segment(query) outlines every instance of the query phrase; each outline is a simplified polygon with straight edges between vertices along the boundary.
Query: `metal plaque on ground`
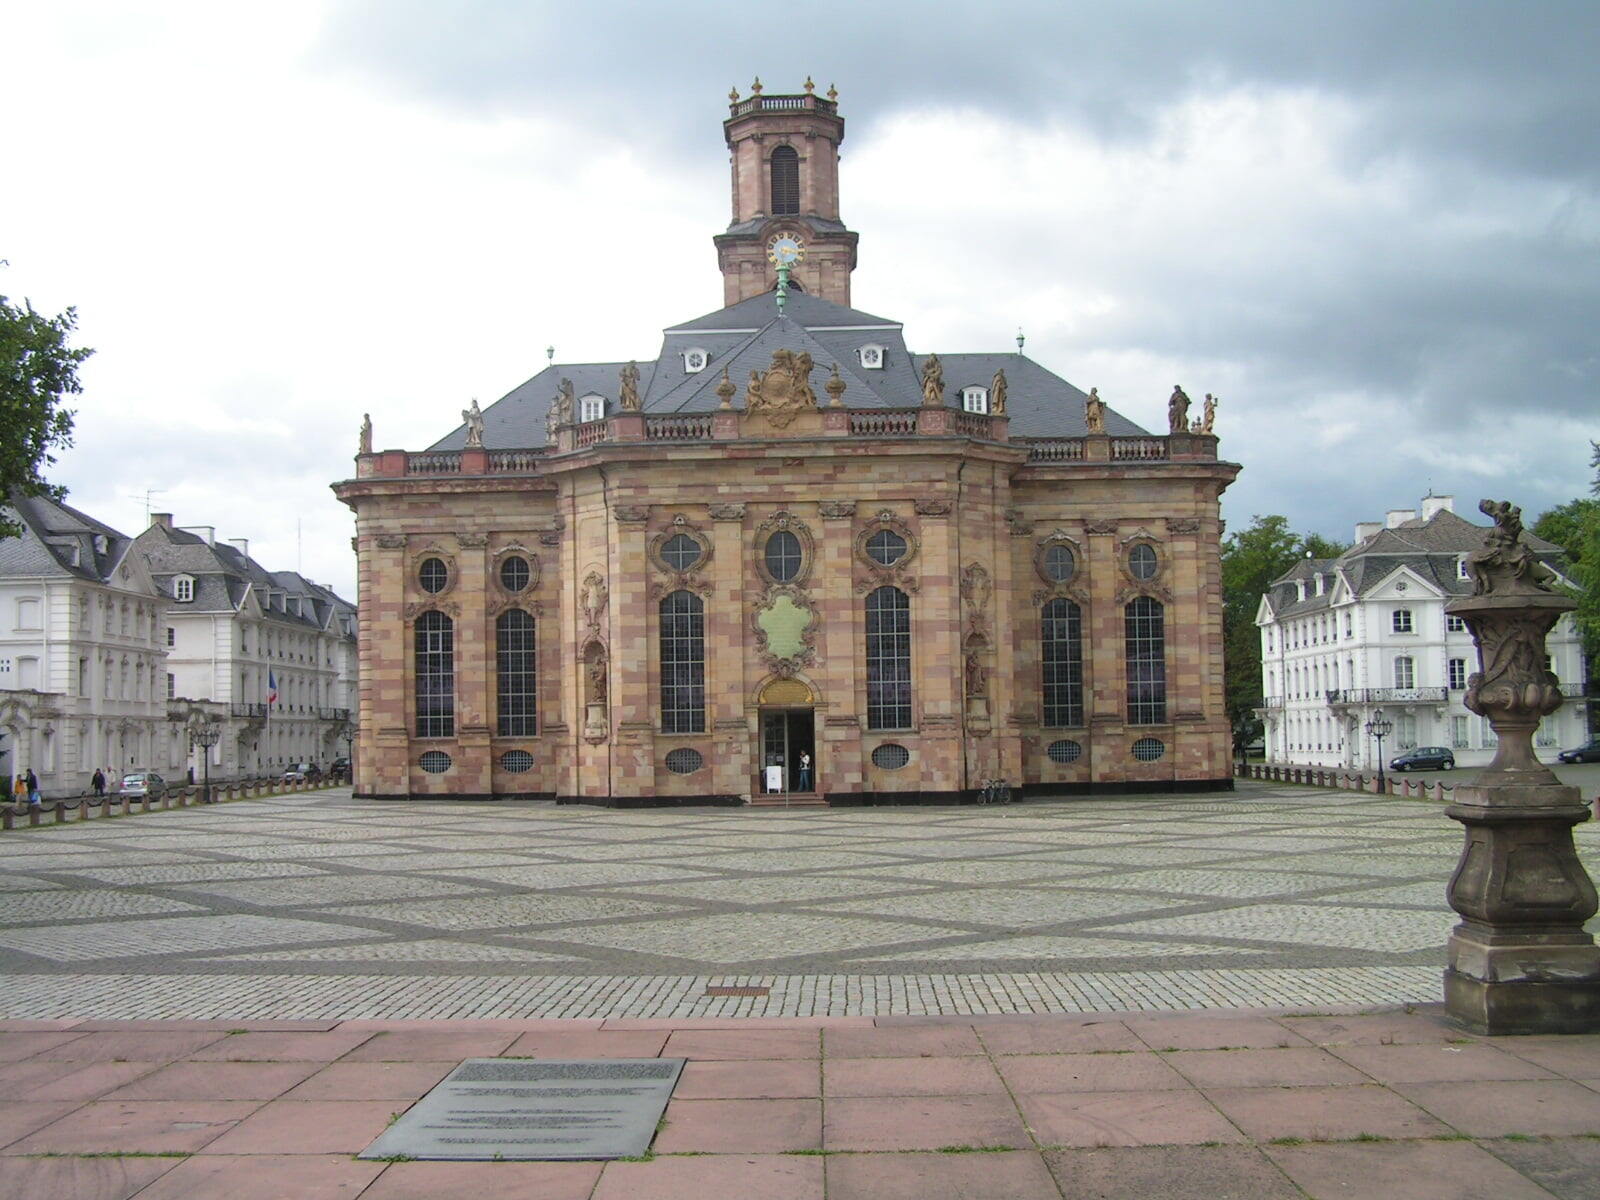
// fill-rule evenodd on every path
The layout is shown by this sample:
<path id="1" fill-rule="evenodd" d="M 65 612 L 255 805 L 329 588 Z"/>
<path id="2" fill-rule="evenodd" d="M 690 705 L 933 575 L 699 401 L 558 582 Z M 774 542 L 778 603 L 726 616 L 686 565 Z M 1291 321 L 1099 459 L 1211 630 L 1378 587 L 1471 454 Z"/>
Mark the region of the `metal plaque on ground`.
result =
<path id="1" fill-rule="evenodd" d="M 465 1060 L 357 1157 L 364 1159 L 405 1157 L 424 1160 L 508 1160 L 611 1159 L 645 1154 L 686 1060 L 680 1058 L 565 1060 L 481 1058 Z"/>

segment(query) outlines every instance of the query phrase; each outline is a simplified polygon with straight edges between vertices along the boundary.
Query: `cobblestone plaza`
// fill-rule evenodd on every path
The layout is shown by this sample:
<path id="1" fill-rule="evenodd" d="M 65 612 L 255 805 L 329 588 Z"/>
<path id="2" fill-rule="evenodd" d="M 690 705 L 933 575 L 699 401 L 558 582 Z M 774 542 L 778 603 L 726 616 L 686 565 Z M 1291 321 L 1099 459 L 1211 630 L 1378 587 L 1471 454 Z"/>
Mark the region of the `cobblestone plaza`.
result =
<path id="1" fill-rule="evenodd" d="M 776 1016 L 1099 1011 L 1390 1003 L 1437 998 L 1444 940 L 1454 919 L 1443 898 L 1461 834 L 1433 803 L 1249 783 L 1229 798 L 1167 797 L 934 809 L 611 811 L 537 804 L 408 803 L 402 807 L 331 791 L 16 833 L 0 844 L 2 1016 L 278 1018 L 576 1016 Z M 707 988 L 744 985 L 765 995 L 707 996 Z M 1596 831 L 1577 830 L 1585 859 L 1595 858 Z"/>

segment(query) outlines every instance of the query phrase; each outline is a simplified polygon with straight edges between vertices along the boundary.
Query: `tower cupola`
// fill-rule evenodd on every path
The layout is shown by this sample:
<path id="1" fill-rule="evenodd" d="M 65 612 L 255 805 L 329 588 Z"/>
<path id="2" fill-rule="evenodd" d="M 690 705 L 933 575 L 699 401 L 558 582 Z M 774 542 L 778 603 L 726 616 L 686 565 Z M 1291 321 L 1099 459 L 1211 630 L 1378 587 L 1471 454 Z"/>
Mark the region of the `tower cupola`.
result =
<path id="1" fill-rule="evenodd" d="M 714 238 L 725 283 L 725 303 L 730 305 L 775 288 L 777 269 L 769 251 L 774 240 L 788 238 L 798 241 L 803 254 L 790 272 L 790 285 L 841 305 L 850 304 L 850 275 L 856 263 L 857 234 L 847 229 L 839 218 L 839 147 L 845 127 L 838 111 L 834 89 L 819 97 L 809 77 L 801 94 L 765 95 L 758 78 L 749 97 L 740 98 L 736 89 L 730 93 L 730 114 L 723 124 L 732 172 L 732 220 L 727 230 Z"/>

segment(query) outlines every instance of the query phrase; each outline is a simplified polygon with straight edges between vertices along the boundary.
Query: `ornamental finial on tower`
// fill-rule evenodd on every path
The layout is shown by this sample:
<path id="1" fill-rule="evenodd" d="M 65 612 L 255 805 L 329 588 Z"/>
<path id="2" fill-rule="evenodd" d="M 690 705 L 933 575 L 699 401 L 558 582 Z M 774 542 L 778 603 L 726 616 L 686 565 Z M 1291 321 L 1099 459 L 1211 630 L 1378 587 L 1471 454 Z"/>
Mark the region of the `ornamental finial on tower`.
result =
<path id="1" fill-rule="evenodd" d="M 827 93 L 827 98 L 831 101 L 836 101 L 838 96 L 838 92 L 835 86 L 830 83 L 830 87 Z"/>
<path id="2" fill-rule="evenodd" d="M 736 386 L 732 384 L 727 367 L 725 364 L 721 380 L 715 390 L 720 399 L 720 408 L 725 410 L 732 409 L 732 399 L 736 392 Z"/>
<path id="3" fill-rule="evenodd" d="M 803 85 L 805 93 L 809 95 L 814 93 L 815 89 L 815 85 L 811 77 L 808 74 Z"/>
<path id="4" fill-rule="evenodd" d="M 830 397 L 830 407 L 842 407 L 842 398 L 847 386 L 840 374 L 839 366 L 836 361 L 832 367 L 832 372 L 825 384 L 825 389 Z"/>
<path id="5" fill-rule="evenodd" d="M 758 96 L 762 94 L 763 86 L 758 76 L 756 76 L 751 86 L 752 95 Z"/>
<path id="6" fill-rule="evenodd" d="M 740 94 L 736 85 L 734 85 L 730 90 L 728 97 L 731 103 L 737 103 L 740 98 Z"/>

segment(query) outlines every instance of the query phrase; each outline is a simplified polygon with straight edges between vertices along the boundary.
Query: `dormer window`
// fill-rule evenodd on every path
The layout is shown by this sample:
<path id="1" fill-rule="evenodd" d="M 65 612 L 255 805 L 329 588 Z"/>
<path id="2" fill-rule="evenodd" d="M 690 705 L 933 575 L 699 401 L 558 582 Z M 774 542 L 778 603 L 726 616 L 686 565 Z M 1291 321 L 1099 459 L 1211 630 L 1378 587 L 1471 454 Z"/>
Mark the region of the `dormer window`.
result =
<path id="1" fill-rule="evenodd" d="M 1466 558 L 1458 559 L 1458 578 L 1463 580 L 1470 579 Z"/>
<path id="2" fill-rule="evenodd" d="M 974 413 L 987 414 L 989 410 L 989 397 L 987 388 L 979 386 L 962 388 L 962 403 L 964 411 Z"/>
<path id="3" fill-rule="evenodd" d="M 605 412 L 605 400 L 603 396 L 591 394 L 581 398 L 578 405 L 579 421 L 583 423 L 598 421 L 604 418 Z"/>
<path id="4" fill-rule="evenodd" d="M 710 355 L 706 349 L 695 347 L 682 352 L 685 373 L 698 373 L 703 371 L 709 363 Z"/>
<path id="5" fill-rule="evenodd" d="M 882 345 L 874 344 L 868 344 L 859 348 L 858 353 L 860 364 L 864 369 L 879 370 L 884 368 L 885 349 Z"/>
<path id="6" fill-rule="evenodd" d="M 194 578 L 187 576 L 177 576 L 174 581 L 174 598 L 176 602 L 183 603 L 193 602 L 194 596 Z"/>

